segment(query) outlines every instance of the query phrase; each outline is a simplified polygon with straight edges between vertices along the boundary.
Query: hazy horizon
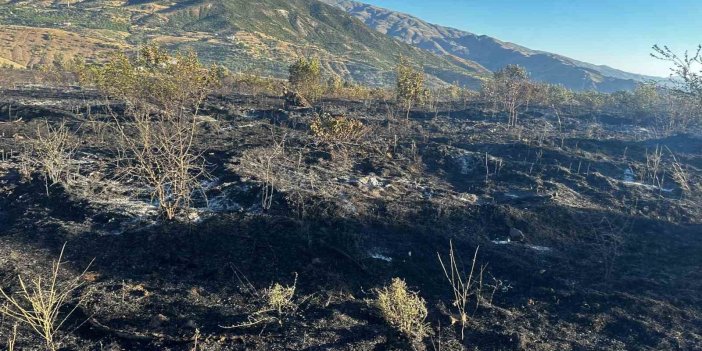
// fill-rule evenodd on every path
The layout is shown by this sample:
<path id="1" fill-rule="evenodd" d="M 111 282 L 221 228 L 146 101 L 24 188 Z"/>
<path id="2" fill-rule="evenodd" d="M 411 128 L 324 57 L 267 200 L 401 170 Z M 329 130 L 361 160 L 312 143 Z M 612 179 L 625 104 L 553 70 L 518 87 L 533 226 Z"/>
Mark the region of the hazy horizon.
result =
<path id="1" fill-rule="evenodd" d="M 653 44 L 665 45 L 682 54 L 685 50 L 694 50 L 702 41 L 691 33 L 702 33 L 702 22 L 697 20 L 702 13 L 702 2 L 694 0 L 682 0 L 673 2 L 653 1 L 640 1 L 635 4 L 613 0 L 529 1 L 507 0 L 482 1 L 470 0 L 436 0 L 431 2 L 416 0 L 365 0 L 370 4 L 410 14 L 432 23 L 492 37 L 536 50 L 547 51 L 597 65 L 605 65 L 628 72 L 668 78 L 670 64 L 651 57 Z"/>

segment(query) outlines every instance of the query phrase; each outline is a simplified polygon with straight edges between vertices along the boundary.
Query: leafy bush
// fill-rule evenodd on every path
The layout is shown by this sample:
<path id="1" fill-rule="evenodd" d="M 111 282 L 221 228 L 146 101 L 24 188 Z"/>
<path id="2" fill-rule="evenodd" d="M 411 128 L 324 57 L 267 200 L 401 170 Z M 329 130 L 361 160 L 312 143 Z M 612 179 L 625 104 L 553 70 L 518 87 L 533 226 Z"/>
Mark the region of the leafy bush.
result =
<path id="1" fill-rule="evenodd" d="M 280 93 L 280 87 L 284 80 L 261 76 L 253 72 L 240 72 L 242 73 L 231 74 L 227 75 L 223 85 L 227 85 L 223 89 L 227 88 L 232 89 L 237 92 L 249 94 L 254 96 L 258 96 L 262 94 L 275 95 Z"/>
<path id="2" fill-rule="evenodd" d="M 355 100 L 361 100 L 367 103 L 374 101 L 389 101 L 395 99 L 395 92 L 387 88 L 373 88 L 356 83 L 345 81 L 339 81 L 338 76 L 329 80 L 327 84 L 327 95 L 331 97 Z"/>
<path id="3" fill-rule="evenodd" d="M 599 112 L 607 102 L 609 99 L 609 95 L 595 91 L 586 91 L 574 94 L 574 98 L 577 103 L 582 106 L 588 109 L 592 112 Z"/>
<path id="4" fill-rule="evenodd" d="M 573 103 L 575 98 L 574 92 L 559 84 L 537 83 L 532 83 L 531 100 L 538 105 L 560 109 Z"/>
<path id="5" fill-rule="evenodd" d="M 638 125 L 654 127 L 655 131 L 667 133 L 684 130 L 690 126 L 701 122 L 701 110 L 697 100 L 688 94 L 676 89 L 653 83 L 641 83 L 632 91 L 619 91 L 607 94 L 592 92 L 580 93 L 575 95 L 575 100 L 584 107 L 589 108 L 591 112 L 599 112 L 603 110 L 609 113 L 630 119 Z"/>
<path id="6" fill-rule="evenodd" d="M 426 301 L 415 292 L 409 291 L 404 280 L 398 278 L 394 278 L 390 286 L 385 287 L 378 291 L 377 298 L 375 302 L 382 315 L 386 322 L 412 340 L 420 340 L 427 336 L 429 331 L 429 325 L 425 321 L 427 314 Z"/>
<path id="7" fill-rule="evenodd" d="M 328 79 L 327 82 L 327 94 L 329 94 L 333 96 L 337 96 L 343 91 L 345 84 L 345 83 L 341 77 L 337 75 L 334 75 Z"/>

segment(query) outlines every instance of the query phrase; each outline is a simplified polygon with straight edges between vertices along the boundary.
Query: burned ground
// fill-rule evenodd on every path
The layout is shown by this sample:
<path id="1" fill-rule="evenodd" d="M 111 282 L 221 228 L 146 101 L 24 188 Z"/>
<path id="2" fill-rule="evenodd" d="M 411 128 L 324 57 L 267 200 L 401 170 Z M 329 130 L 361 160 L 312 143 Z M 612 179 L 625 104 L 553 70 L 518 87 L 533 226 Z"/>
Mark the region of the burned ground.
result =
<path id="1" fill-rule="evenodd" d="M 413 348 L 443 350 L 702 350 L 702 218 L 701 199 L 702 140 L 698 131 L 664 136 L 617 116 L 571 111 L 555 116 L 547 109 L 532 108 L 523 115 L 520 128 L 506 129 L 503 117 L 478 104 L 444 104 L 434 111 L 414 111 L 407 120 L 396 115 L 391 103 L 324 100 L 316 109 L 360 120 L 367 129 L 362 139 L 338 144 L 318 142 L 309 130 L 315 111 L 285 112 L 282 98 L 235 95 L 212 97 L 206 104 L 198 132 L 198 147 L 209 163 L 210 177 L 202 182 L 207 196 L 196 200 L 192 210 L 175 223 L 162 222 L 148 196 L 125 180 L 115 181 L 115 143 L 104 101 L 91 91 L 35 89 L 5 90 L 0 97 L 0 190 L 0 285 L 11 291 L 17 288 L 16 274 L 45 273 L 65 242 L 68 265 L 77 274 L 93 260 L 79 294 L 85 300 L 64 329 L 65 350 L 192 350 L 197 328 L 201 350 L 400 350 Z M 40 175 L 24 176 L 20 154 L 45 118 L 54 123 L 64 119 L 81 141 L 74 158 L 79 169 L 69 183 L 48 188 Z M 402 277 L 427 300 L 433 336 L 413 346 L 393 331 L 367 301 L 394 277 Z M 451 240 L 466 267 L 478 246 L 478 263 L 485 266 L 486 301 L 472 314 L 464 342 L 448 318 L 452 295 L 436 256 L 446 254 Z M 298 310 L 279 321 L 247 328 L 222 328 L 245 322 L 255 308 L 259 292 L 275 282 L 292 285 L 296 273 Z M 646 155 L 664 146 L 661 182 L 647 178 Z M 691 189 L 685 192 L 670 174 L 671 153 L 688 169 Z M 41 344 L 24 331 L 18 341 L 23 350 Z M 270 209 L 261 202 L 262 187 L 268 184 L 274 189 Z M 507 241 L 511 227 L 523 231 L 525 241 Z M 12 322 L 3 319 L 0 334 L 7 336 Z"/>

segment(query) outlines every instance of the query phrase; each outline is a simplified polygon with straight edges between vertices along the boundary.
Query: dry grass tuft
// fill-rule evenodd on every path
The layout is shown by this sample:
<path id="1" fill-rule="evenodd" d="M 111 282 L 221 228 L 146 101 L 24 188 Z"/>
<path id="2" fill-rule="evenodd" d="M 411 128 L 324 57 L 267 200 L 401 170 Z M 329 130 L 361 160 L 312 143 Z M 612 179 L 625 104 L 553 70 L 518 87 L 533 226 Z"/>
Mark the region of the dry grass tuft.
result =
<path id="1" fill-rule="evenodd" d="M 482 292 L 484 266 L 476 273 L 476 265 L 478 249 L 475 250 L 470 270 L 467 274 L 459 268 L 452 242 L 450 242 L 449 262 L 445 264 L 440 254 L 437 254 L 440 263 L 447 279 L 451 286 L 454 297 L 452 304 L 459 313 L 455 316 L 451 316 L 451 324 L 461 323 L 461 339 L 463 339 L 465 330 L 469 320 L 469 316 L 468 311 L 471 300 L 475 299 L 475 309 L 479 308 Z"/>
<path id="2" fill-rule="evenodd" d="M 398 278 L 394 278 L 390 286 L 384 287 L 377 292 L 377 298 L 375 302 L 383 317 L 390 325 L 412 340 L 421 340 L 429 334 L 429 324 L 424 322 L 428 314 L 425 301 L 415 292 L 409 291 L 404 280 Z"/>
<path id="3" fill-rule="evenodd" d="M 284 286 L 279 283 L 273 284 L 270 288 L 265 291 L 268 309 L 276 312 L 279 316 L 283 316 L 287 312 L 297 310 L 297 305 L 293 300 L 296 288 L 296 279 L 292 286 Z"/>
<path id="4" fill-rule="evenodd" d="M 327 113 L 324 113 L 315 117 L 310 126 L 313 135 L 318 139 L 327 143 L 334 144 L 354 142 L 366 135 L 367 129 L 361 121 L 343 116 L 333 116 Z"/>
<path id="5" fill-rule="evenodd" d="M 60 183 L 67 186 L 76 172 L 72 161 L 74 152 L 78 144 L 75 137 L 66 125 L 65 120 L 56 126 L 49 125 L 48 120 L 45 124 L 45 130 L 38 128 L 34 139 L 30 141 L 31 152 L 28 153 L 25 158 L 28 167 L 40 170 L 45 180 L 47 193 L 48 194 L 49 186 Z"/>
<path id="6" fill-rule="evenodd" d="M 11 333 L 8 337 L 7 342 L 7 351 L 14 351 L 16 346 L 16 342 L 18 333 L 17 328 L 18 330 L 18 325 L 14 323 Z"/>
<path id="7" fill-rule="evenodd" d="M 666 147 L 670 154 L 672 159 L 671 168 L 671 173 L 674 180 L 680 187 L 684 194 L 691 192 L 690 179 L 688 172 L 688 167 L 680 162 L 674 154 L 670 149 Z"/>
<path id="8" fill-rule="evenodd" d="M 20 323 L 30 327 L 32 331 L 44 340 L 46 349 L 53 351 L 57 349 L 58 345 L 57 335 L 59 330 L 74 311 L 78 308 L 80 301 L 67 313 L 62 315 L 61 310 L 71 301 L 74 291 L 82 286 L 81 280 L 84 272 L 71 280 L 62 280 L 59 276 L 65 244 L 57 261 L 54 262 L 50 277 L 46 279 L 38 277 L 27 280 L 19 276 L 19 291 L 11 295 L 0 287 L 0 293 L 5 303 L 0 309 L 0 314 L 15 320 Z"/>
<path id="9" fill-rule="evenodd" d="M 249 283 L 246 284 L 248 289 L 252 291 L 256 299 L 260 301 L 259 306 L 249 314 L 247 322 L 242 323 L 230 326 L 224 326 L 221 328 L 229 329 L 250 327 L 262 324 L 277 322 L 282 325 L 285 318 L 294 315 L 301 304 L 294 300 L 297 287 L 297 280 L 298 276 L 296 273 L 293 285 L 285 286 L 277 282 L 272 284 L 269 288 L 262 290 L 257 290 Z"/>

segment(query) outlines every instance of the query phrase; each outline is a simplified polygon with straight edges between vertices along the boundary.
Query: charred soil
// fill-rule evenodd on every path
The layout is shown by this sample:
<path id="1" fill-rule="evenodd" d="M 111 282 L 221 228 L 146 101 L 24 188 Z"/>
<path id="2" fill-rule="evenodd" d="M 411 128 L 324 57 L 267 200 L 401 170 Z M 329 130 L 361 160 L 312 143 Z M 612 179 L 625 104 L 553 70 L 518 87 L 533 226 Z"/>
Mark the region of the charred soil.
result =
<path id="1" fill-rule="evenodd" d="M 45 274 L 66 242 L 65 258 L 70 271 L 78 274 L 94 259 L 77 294 L 84 300 L 63 328 L 63 350 L 246 350 L 701 350 L 702 346 L 702 141 L 699 131 L 663 136 L 617 117 L 574 112 L 557 116 L 533 106 L 522 115 L 520 127 L 506 128 L 505 117 L 479 105 L 443 104 L 434 111 L 414 110 L 407 119 L 389 103 L 324 100 L 314 110 L 287 112 L 282 98 L 235 95 L 210 97 L 200 118 L 197 147 L 208 161 L 209 178 L 203 179 L 204 196 L 196 196 L 192 209 L 175 222 L 162 221 L 148 192 L 123 179 L 117 179 L 115 141 L 105 101 L 90 91 L 34 89 L 0 91 L 0 285 L 7 291 L 17 291 L 17 275 Z M 80 142 L 72 157 L 77 170 L 65 183 L 47 187 L 39 172 L 26 171 L 21 155 L 45 119 L 52 123 L 64 120 Z M 432 335 L 419 343 L 411 343 L 387 325 L 369 300 L 394 277 L 401 277 L 427 301 Z M 436 255 L 447 255 L 450 241 L 467 269 L 478 246 L 477 264 L 484 267 L 484 295 L 471 311 L 463 341 L 458 326 L 451 324 L 452 294 Z M 295 287 L 294 311 L 248 326 L 265 291 L 275 283 Z M 365 129 L 355 140 L 320 140 L 309 129 L 315 117 L 326 113 L 360 121 Z M 672 178 L 672 156 L 687 169 L 689 191 Z M 20 327 L 19 349 L 33 349 L 42 343 Z M 646 157 L 658 148 L 664 149 L 661 169 L 651 170 Z M 0 341 L 12 331 L 11 320 L 1 320 Z M 517 241 L 509 237 L 512 227 L 524 233 Z"/>

